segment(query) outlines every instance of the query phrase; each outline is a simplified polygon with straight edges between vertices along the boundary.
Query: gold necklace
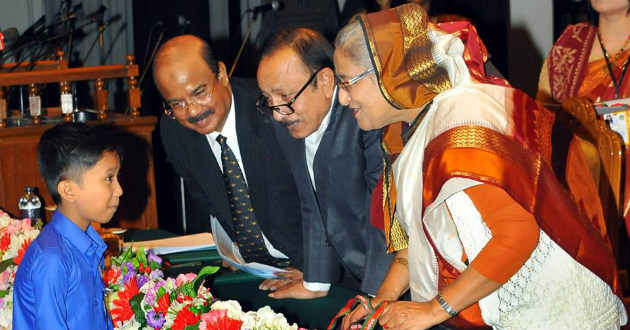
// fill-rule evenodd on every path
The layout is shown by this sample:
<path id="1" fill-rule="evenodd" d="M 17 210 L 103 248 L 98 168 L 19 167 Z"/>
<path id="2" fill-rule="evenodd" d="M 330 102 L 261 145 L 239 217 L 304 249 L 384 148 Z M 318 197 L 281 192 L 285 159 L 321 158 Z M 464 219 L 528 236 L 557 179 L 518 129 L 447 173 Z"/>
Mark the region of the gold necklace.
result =
<path id="1" fill-rule="evenodd" d="M 600 33 L 598 27 L 598 40 L 606 62 L 606 67 L 611 78 L 614 87 L 615 95 L 615 99 L 619 97 L 619 89 L 622 84 L 628 68 L 630 64 L 630 57 L 625 60 L 619 77 L 617 78 L 614 73 L 613 66 L 617 65 L 613 62 L 611 63 L 609 55 L 606 50 L 603 44 Z M 628 42 L 629 35 L 624 44 L 621 48 L 614 60 L 617 60 Z"/>
<path id="2" fill-rule="evenodd" d="M 607 62 L 609 62 L 615 67 L 619 67 L 616 63 L 630 42 L 630 33 L 628 36 L 625 41 L 621 47 L 615 55 L 612 61 L 610 61 L 610 56 L 608 52 L 604 46 L 599 27 L 598 26 L 597 33 L 598 39 L 602 49 L 604 57 L 606 58 Z"/>

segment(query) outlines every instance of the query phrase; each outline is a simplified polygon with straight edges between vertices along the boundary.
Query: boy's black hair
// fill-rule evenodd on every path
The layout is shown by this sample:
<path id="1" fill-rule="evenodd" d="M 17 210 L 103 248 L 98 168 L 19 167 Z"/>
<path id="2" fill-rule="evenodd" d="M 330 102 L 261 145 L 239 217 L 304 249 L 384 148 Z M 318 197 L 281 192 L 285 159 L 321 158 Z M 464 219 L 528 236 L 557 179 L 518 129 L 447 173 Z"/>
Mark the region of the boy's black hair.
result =
<path id="1" fill-rule="evenodd" d="M 37 158 L 40 172 L 45 181 L 54 202 L 59 204 L 61 199 L 56 187 L 60 181 L 68 179 L 80 183 L 84 172 L 94 166 L 101 158 L 104 152 L 115 152 L 122 161 L 123 149 L 120 143 L 112 132 L 113 128 L 101 125 L 88 125 L 81 123 L 61 123 L 47 130 L 42 136 L 38 145 Z"/>

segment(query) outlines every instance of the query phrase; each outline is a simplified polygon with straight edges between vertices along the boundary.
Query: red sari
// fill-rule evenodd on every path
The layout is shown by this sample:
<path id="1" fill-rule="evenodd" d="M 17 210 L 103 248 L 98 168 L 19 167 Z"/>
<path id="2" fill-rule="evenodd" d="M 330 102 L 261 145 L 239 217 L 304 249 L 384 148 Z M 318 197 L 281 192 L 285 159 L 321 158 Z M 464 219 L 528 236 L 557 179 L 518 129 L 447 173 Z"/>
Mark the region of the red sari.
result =
<path id="1" fill-rule="evenodd" d="M 540 77 L 537 100 L 543 103 L 559 103 L 568 98 L 575 97 L 586 98 L 594 103 L 619 98 L 630 98 L 630 74 L 626 73 L 620 84 L 617 97 L 615 97 L 615 87 L 604 58 L 594 60 L 590 60 L 593 43 L 597 41 L 597 27 L 587 23 L 581 23 L 568 26 L 553 46 L 542 68 Z M 624 193 L 624 217 L 629 237 L 630 235 L 630 215 L 627 211 L 630 204 L 630 176 L 626 175 Z M 625 63 L 630 55 L 630 50 L 625 50 L 616 60 L 612 59 L 614 77 L 620 77 Z M 630 160 L 626 153 L 626 173 L 630 173 Z"/>

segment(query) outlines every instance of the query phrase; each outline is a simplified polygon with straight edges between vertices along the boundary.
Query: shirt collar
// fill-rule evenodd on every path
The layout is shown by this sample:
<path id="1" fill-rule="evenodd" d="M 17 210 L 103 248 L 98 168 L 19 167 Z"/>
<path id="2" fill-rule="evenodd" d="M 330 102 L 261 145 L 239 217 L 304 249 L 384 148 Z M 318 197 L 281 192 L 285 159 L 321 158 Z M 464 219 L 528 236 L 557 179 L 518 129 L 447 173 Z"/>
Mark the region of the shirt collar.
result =
<path id="1" fill-rule="evenodd" d="M 337 95 L 337 87 L 335 86 L 333 95 L 329 109 L 320 126 L 317 130 L 305 138 L 306 141 L 310 143 L 319 144 L 327 128 L 330 121 L 332 110 L 336 103 Z"/>
<path id="2" fill-rule="evenodd" d="M 108 247 L 103 240 L 90 224 L 85 232 L 84 232 L 74 223 L 60 212 L 59 211 L 55 211 L 49 224 L 72 245 L 77 248 L 80 252 L 86 256 L 90 256 L 94 254 L 100 257 L 106 249 Z"/>
<path id="3" fill-rule="evenodd" d="M 233 139 L 237 137 L 236 130 L 235 107 L 234 96 L 232 93 L 231 98 L 231 105 L 224 125 L 221 131 L 215 131 L 208 134 L 212 139 L 212 140 L 216 140 L 217 136 L 220 134 L 228 139 L 232 138 Z"/>

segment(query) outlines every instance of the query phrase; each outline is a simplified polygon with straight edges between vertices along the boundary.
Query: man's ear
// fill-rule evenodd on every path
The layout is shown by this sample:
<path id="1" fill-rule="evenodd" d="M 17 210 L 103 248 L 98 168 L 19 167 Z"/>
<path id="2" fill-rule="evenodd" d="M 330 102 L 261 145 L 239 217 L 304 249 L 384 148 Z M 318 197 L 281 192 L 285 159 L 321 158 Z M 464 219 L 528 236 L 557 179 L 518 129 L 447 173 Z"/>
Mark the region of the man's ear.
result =
<path id="1" fill-rule="evenodd" d="M 76 199 L 75 188 L 76 184 L 73 182 L 69 180 L 61 180 L 57 185 L 57 191 L 62 199 L 65 200 L 72 202 Z"/>
<path id="2" fill-rule="evenodd" d="M 220 81 L 224 86 L 228 86 L 229 82 L 229 78 L 227 73 L 226 70 L 225 64 L 222 62 L 220 61 L 217 63 L 218 67 L 218 72 L 215 74 L 217 74 L 216 79 Z"/>
<path id="3" fill-rule="evenodd" d="M 317 81 L 318 88 L 322 88 L 327 98 L 331 98 L 334 94 L 335 82 L 335 76 L 334 71 L 330 68 L 325 68 L 320 71 Z"/>

